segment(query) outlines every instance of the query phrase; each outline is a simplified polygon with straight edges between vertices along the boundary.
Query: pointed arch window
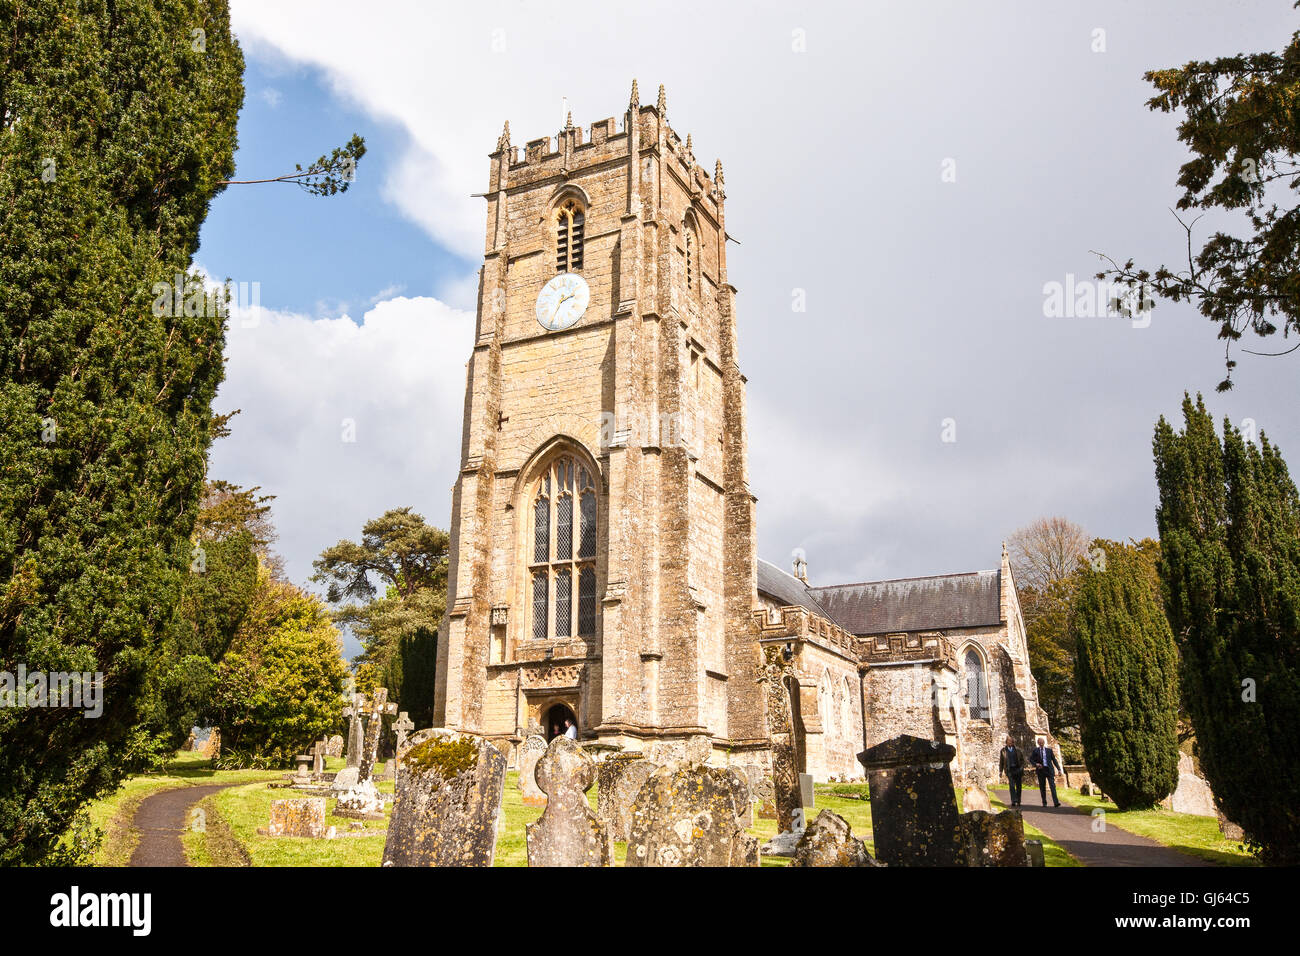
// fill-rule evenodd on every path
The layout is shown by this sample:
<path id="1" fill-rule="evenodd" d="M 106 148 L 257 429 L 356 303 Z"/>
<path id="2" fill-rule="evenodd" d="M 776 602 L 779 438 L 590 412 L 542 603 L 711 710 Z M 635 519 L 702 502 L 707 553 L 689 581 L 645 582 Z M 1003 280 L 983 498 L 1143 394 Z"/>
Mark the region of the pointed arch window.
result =
<path id="1" fill-rule="evenodd" d="M 537 480 L 534 490 L 533 530 L 529 569 L 533 591 L 533 639 L 594 637 L 596 629 L 596 580 L 597 506 L 594 474 L 573 456 L 563 455 L 554 459 Z"/>
<path id="2" fill-rule="evenodd" d="M 584 230 L 585 218 L 583 210 L 578 201 L 570 199 L 561 205 L 556 214 L 556 273 L 581 271 L 583 263 Z"/>
<path id="3" fill-rule="evenodd" d="M 971 718 L 985 720 L 990 718 L 987 678 L 984 669 L 982 658 L 974 649 L 969 649 L 965 655 L 966 685 L 966 696 Z"/>

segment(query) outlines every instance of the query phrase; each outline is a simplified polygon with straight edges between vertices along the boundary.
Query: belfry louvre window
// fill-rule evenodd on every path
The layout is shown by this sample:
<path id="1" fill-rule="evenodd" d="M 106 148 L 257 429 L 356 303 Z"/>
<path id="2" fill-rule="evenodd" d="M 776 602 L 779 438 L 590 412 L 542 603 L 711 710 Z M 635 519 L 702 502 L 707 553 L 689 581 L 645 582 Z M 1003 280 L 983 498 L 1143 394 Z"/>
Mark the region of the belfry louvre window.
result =
<path id="1" fill-rule="evenodd" d="M 581 271 L 583 262 L 584 213 L 576 201 L 570 200 L 557 210 L 556 227 L 556 273 Z"/>
<path id="2" fill-rule="evenodd" d="M 532 638 L 538 639 L 594 636 L 596 629 L 596 581 L 597 505 L 594 475 L 574 457 L 565 455 L 555 459 L 537 481 L 534 491 L 533 516 L 533 540 L 529 552 L 533 615 Z"/>

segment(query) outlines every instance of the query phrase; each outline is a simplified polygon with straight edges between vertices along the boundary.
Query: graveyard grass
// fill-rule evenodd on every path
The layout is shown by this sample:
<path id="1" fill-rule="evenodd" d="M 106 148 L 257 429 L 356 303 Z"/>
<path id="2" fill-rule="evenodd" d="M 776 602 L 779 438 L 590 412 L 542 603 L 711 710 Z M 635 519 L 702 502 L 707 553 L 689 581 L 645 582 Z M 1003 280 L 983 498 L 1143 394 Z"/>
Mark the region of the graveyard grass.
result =
<path id="1" fill-rule="evenodd" d="M 1248 853 L 1243 843 L 1226 839 L 1219 830 L 1216 818 L 1174 812 L 1160 807 L 1150 810 L 1120 812 L 1111 801 L 1080 794 L 1077 789 L 1057 788 L 1062 801 L 1089 811 L 1099 808 L 1104 809 L 1107 822 L 1137 835 L 1146 837 L 1171 848 L 1218 865 L 1237 866 L 1258 866 L 1257 860 Z"/>

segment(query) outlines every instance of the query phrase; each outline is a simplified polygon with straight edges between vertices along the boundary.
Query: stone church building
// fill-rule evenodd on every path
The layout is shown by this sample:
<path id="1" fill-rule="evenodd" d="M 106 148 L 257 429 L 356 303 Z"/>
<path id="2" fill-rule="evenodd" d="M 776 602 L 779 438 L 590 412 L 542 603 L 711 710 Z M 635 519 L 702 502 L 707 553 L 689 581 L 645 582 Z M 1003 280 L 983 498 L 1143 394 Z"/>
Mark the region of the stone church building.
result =
<path id="1" fill-rule="evenodd" d="M 1006 556 L 997 570 L 863 584 L 813 586 L 801 562 L 792 575 L 756 558 L 756 499 L 749 488 L 744 375 L 740 372 L 735 294 L 726 270 L 725 192 L 721 162 L 710 177 L 668 123 L 662 86 L 655 105 L 641 105 L 635 82 L 626 114 L 528 142 L 520 155 L 506 127 L 490 157 L 484 261 L 480 274 L 476 337 L 468 363 L 460 470 L 453 490 L 447 615 L 438 644 L 435 725 L 486 735 L 509 748 L 538 726 L 550 737 L 573 722 L 584 745 L 639 750 L 660 761 L 708 741 L 714 763 L 763 768 L 769 759 L 769 732 L 760 667 L 764 647 L 779 646 L 790 666 L 788 685 L 799 768 L 821 779 L 860 777 L 854 754 L 902 731 L 955 744 L 960 775 L 995 774 L 999 744 L 1008 731 L 1025 743 L 1048 728 L 1029 669 L 1024 628 Z"/>

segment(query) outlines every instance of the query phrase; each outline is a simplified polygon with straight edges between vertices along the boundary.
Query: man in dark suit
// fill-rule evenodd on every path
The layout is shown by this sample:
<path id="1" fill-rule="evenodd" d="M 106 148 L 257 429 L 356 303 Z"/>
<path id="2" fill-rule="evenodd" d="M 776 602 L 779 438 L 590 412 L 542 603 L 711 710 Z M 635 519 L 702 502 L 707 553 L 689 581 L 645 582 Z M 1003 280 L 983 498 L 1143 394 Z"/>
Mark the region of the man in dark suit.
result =
<path id="1" fill-rule="evenodd" d="M 1015 744 L 1014 738 L 1008 734 L 1005 741 L 1005 745 L 1000 752 L 1000 774 L 1005 775 L 1008 781 L 1010 793 L 1011 807 L 1020 806 L 1021 802 L 1023 775 L 1025 763 L 1023 754 Z"/>
<path id="2" fill-rule="evenodd" d="M 1038 776 L 1043 805 L 1047 807 L 1047 787 L 1050 782 L 1053 803 L 1056 808 L 1061 806 L 1057 794 L 1055 784 L 1055 772 L 1062 768 L 1053 748 L 1048 747 L 1044 737 L 1037 737 L 1037 744 L 1031 758 Z"/>

